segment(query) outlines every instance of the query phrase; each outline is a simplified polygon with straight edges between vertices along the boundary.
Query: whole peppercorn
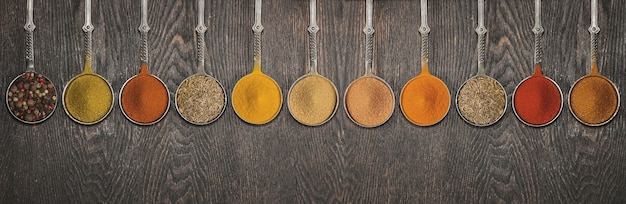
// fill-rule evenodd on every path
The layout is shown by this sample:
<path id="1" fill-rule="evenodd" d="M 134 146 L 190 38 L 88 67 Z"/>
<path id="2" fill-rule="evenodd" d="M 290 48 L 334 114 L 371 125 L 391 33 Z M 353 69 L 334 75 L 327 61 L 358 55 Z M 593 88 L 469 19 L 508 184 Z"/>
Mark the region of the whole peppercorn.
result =
<path id="1" fill-rule="evenodd" d="M 12 114 L 19 119 L 26 122 L 38 122 L 44 119 L 54 111 L 56 104 L 56 94 L 54 85 L 42 75 L 31 72 L 27 72 L 22 75 L 17 77 L 12 84 L 9 89 L 6 96 L 8 106 Z"/>

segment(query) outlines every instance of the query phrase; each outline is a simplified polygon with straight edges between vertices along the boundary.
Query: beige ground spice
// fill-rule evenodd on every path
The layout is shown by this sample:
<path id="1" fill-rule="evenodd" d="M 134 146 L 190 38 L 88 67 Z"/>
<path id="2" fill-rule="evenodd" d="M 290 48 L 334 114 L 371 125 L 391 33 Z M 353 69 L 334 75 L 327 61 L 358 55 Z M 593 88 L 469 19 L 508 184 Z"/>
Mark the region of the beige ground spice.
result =
<path id="1" fill-rule="evenodd" d="M 345 95 L 345 101 L 346 111 L 353 120 L 360 125 L 366 127 L 375 127 L 381 125 L 388 120 L 393 112 L 394 106 L 394 96 L 391 90 L 383 81 L 373 77 L 361 77 L 352 83 L 348 88 Z"/>
<path id="2" fill-rule="evenodd" d="M 290 112 L 295 119 L 301 123 L 312 126 L 321 124 L 327 121 L 332 116 L 336 109 L 338 100 L 336 90 L 332 82 L 320 75 L 309 75 L 297 81 L 291 89 L 288 98 L 289 108 Z"/>

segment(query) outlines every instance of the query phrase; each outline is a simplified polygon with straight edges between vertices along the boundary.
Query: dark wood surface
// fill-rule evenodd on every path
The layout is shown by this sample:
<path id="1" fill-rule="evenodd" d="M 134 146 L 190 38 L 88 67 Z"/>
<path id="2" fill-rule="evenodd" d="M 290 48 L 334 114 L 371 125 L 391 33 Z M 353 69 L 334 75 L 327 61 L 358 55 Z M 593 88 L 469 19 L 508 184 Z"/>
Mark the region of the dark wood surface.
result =
<path id="1" fill-rule="evenodd" d="M 602 127 L 587 127 L 576 121 L 566 103 L 557 121 L 544 128 L 527 127 L 517 120 L 510 106 L 511 94 L 518 83 L 532 73 L 533 0 L 496 1 L 486 2 L 488 36 L 487 73 L 501 82 L 507 91 L 509 104 L 502 120 L 491 127 L 479 128 L 464 123 L 453 104 L 444 121 L 432 127 L 417 127 L 406 121 L 397 105 L 391 119 L 381 127 L 370 129 L 360 128 L 349 120 L 341 103 L 334 118 L 320 127 L 305 127 L 291 118 L 285 103 L 277 118 L 269 124 L 257 126 L 247 124 L 238 118 L 229 103 L 222 117 L 211 125 L 197 126 L 186 123 L 172 107 L 160 123 L 146 127 L 134 125 L 124 117 L 117 103 L 109 117 L 97 125 L 85 126 L 73 122 L 64 112 L 60 104 L 52 117 L 40 125 L 25 125 L 12 118 L 6 108 L 0 112 L 0 203 L 185 203 L 189 202 L 210 203 L 626 203 L 626 112 L 621 110 L 613 121 Z M 84 1 L 35 0 L 35 68 L 50 78 L 60 89 L 82 69 L 84 59 L 82 33 Z M 476 2 L 463 0 L 430 1 L 431 53 L 430 70 L 447 84 L 454 97 L 460 85 L 476 72 Z M 566 98 L 572 84 L 587 73 L 589 64 L 590 1 L 544 1 L 544 73 L 559 84 Z M 342 96 L 349 83 L 364 73 L 364 1 L 318 0 L 320 72 L 334 82 Z M 250 0 L 208 0 L 206 12 L 207 36 L 207 70 L 222 82 L 229 94 L 238 79 L 252 70 L 252 31 L 254 2 Z M 419 2 L 410 0 L 375 1 L 374 19 L 375 35 L 375 72 L 390 84 L 397 98 L 405 83 L 419 73 Z M 151 72 L 162 79 L 174 91 L 183 79 L 195 72 L 194 30 L 197 10 L 195 1 L 154 0 L 149 2 L 149 37 Z M 139 1 L 95 0 L 93 9 L 94 40 L 94 69 L 112 83 L 117 101 L 122 84 L 139 71 Z M 307 70 L 307 52 L 308 0 L 267 0 L 263 6 L 263 66 L 266 73 L 277 81 L 285 95 L 293 82 Z M 599 5 L 600 43 L 599 51 L 601 72 L 615 82 L 622 94 L 626 85 L 626 13 L 626 4 L 621 0 L 600 0 Z M 0 90 L 5 90 L 12 79 L 25 70 L 25 0 L 5 0 L 0 7 Z"/>

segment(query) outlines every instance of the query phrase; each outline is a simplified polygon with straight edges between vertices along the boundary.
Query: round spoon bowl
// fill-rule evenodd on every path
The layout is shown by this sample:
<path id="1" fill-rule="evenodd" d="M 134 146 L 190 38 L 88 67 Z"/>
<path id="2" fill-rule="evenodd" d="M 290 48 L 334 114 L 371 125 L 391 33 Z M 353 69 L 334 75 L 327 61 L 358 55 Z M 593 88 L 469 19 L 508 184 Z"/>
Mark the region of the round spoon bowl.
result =
<path id="1" fill-rule="evenodd" d="M 140 125 L 151 125 L 160 121 L 166 114 L 170 107 L 169 98 L 169 91 L 167 87 L 159 78 L 150 74 L 141 73 L 127 80 L 122 87 L 120 95 L 120 106 L 125 117 L 134 123 Z M 154 100 L 154 98 L 165 98 L 168 99 L 164 101 Z"/>
<path id="2" fill-rule="evenodd" d="M 542 127 L 550 124 L 556 120 L 560 114 L 563 106 L 563 97 L 560 87 L 551 79 L 542 75 L 533 75 L 523 80 L 516 88 L 512 97 L 512 104 L 514 112 L 518 119 L 528 126 L 537 127 Z"/>
<path id="3" fill-rule="evenodd" d="M 209 124 L 217 120 L 224 112 L 227 100 L 225 90 L 220 82 L 213 77 L 205 74 L 196 74 L 187 78 L 181 83 L 176 92 L 175 102 L 177 111 L 183 119 L 192 124 L 197 125 L 204 125 Z M 185 109 L 181 107 L 190 107 Z"/>
<path id="4" fill-rule="evenodd" d="M 15 77 L 8 87 L 5 95 L 7 107 L 12 116 L 21 122 L 28 124 L 37 124 L 42 122 L 49 118 L 53 114 L 56 109 L 57 104 L 56 87 L 46 76 L 33 72 L 28 71 Z M 52 88 L 49 87 L 45 90 L 52 90 L 41 97 L 37 96 L 37 92 L 41 92 L 42 88 L 36 89 L 34 92 L 29 83 L 28 91 L 24 86 L 25 82 L 31 82 L 35 84 L 39 83 L 41 85 L 52 86 Z M 28 103 L 29 98 L 36 102 L 34 107 L 29 107 L 35 109 L 38 111 L 32 110 L 24 110 L 24 103 Z M 26 112 L 21 115 L 19 109 L 21 109 Z M 23 102 L 19 106 L 18 102 Z M 47 109 L 44 111 L 38 109 L 40 109 Z M 33 94 L 29 94 L 32 90 Z M 18 96 L 22 95 L 22 99 Z M 38 114 L 35 112 L 39 112 L 39 117 Z"/>
<path id="5" fill-rule="evenodd" d="M 575 82 L 570 91 L 569 98 L 569 106 L 570 110 L 576 119 L 582 123 L 589 126 L 601 126 L 611 121 L 617 114 L 620 104 L 620 100 L 617 87 L 607 78 L 598 74 L 591 74 L 581 78 Z"/>
<path id="6" fill-rule="evenodd" d="M 373 75 L 367 75 L 359 78 L 351 83 L 346 90 L 344 96 L 344 107 L 348 116 L 353 122 L 362 127 L 369 128 L 377 127 L 388 121 L 392 114 L 394 109 L 395 99 L 391 87 L 382 79 Z"/>
<path id="7" fill-rule="evenodd" d="M 289 91 L 287 105 L 292 116 L 300 123 L 309 126 L 318 126 L 324 124 L 332 118 L 336 112 L 338 105 L 339 98 L 337 89 L 330 80 L 318 74 L 308 74 L 299 78 L 292 86 Z"/>
<path id="8" fill-rule="evenodd" d="M 464 83 L 459 90 L 456 98 L 457 110 L 462 118 L 467 122 L 472 125 L 480 127 L 485 127 L 494 124 L 501 119 L 505 112 L 507 103 L 507 99 L 505 91 L 501 84 L 496 80 L 488 76 L 476 76 L 464 82 Z"/>
<path id="9" fill-rule="evenodd" d="M 243 120 L 248 123 L 257 125 L 266 124 L 275 118 L 280 111 L 282 104 L 282 93 L 280 88 L 276 82 L 271 77 L 259 72 L 253 72 L 241 78 L 234 86 L 232 96 L 232 104 L 236 114 Z"/>
<path id="10" fill-rule="evenodd" d="M 63 97 L 63 105 L 66 113 L 71 119 L 80 124 L 89 125 L 95 124 L 106 118 L 111 111 L 113 106 L 113 89 L 106 79 L 99 75 L 95 74 L 80 74 L 71 79 L 67 86 L 65 87 Z"/>
<path id="11" fill-rule="evenodd" d="M 449 111 L 451 101 L 449 89 L 442 80 L 428 73 L 422 73 L 408 82 L 403 88 L 400 95 L 400 105 L 403 115 L 412 123 L 419 126 L 430 126 L 442 121 Z"/>

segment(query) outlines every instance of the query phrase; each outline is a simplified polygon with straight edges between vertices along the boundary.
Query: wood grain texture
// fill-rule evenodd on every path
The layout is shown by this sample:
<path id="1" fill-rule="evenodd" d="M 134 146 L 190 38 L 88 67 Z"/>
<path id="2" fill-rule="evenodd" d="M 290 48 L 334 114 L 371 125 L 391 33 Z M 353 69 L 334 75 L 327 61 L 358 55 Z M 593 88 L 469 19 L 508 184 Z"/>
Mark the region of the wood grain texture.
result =
<path id="1" fill-rule="evenodd" d="M 186 123 L 172 107 L 160 123 L 148 127 L 134 125 L 125 118 L 117 104 L 104 122 L 91 126 L 79 125 L 66 116 L 60 103 L 52 117 L 40 125 L 25 125 L 12 118 L 7 110 L 0 111 L 0 203 L 622 203 L 626 202 L 626 113 L 622 109 L 611 123 L 597 128 L 587 127 L 576 121 L 565 104 L 559 118 L 551 125 L 541 128 L 527 127 L 517 120 L 510 105 L 511 96 L 517 84 L 533 72 L 533 1 L 488 1 L 486 5 L 487 46 L 486 73 L 501 82 L 508 95 L 509 102 L 505 116 L 493 126 L 478 129 L 462 121 L 453 104 L 444 121 L 432 127 L 416 127 L 406 120 L 397 105 L 392 118 L 380 128 L 364 129 L 351 122 L 341 104 L 334 118 L 320 127 L 304 127 L 291 117 L 285 103 L 275 121 L 261 126 L 248 125 L 236 116 L 229 101 L 221 118 L 211 125 L 197 126 Z M 453 97 L 463 82 L 476 73 L 476 2 L 471 0 L 429 1 L 430 49 L 430 70 L 447 84 Z M 84 60 L 82 38 L 84 1 L 35 0 L 35 68 L 50 78 L 60 92 L 74 75 L 80 73 Z M 149 2 L 149 41 L 150 71 L 166 83 L 172 98 L 181 81 L 196 72 L 194 28 L 196 24 L 196 1 L 153 0 Z M 318 0 L 319 72 L 335 83 L 343 101 L 343 94 L 350 83 L 364 73 L 364 1 Z M 374 72 L 389 83 L 397 99 L 404 84 L 420 72 L 419 2 L 407 0 L 375 0 L 374 17 L 375 39 Z M 566 100 L 572 84 L 589 71 L 589 2 L 585 1 L 543 1 L 544 45 L 544 74 L 559 83 Z M 207 71 L 223 84 L 229 96 L 236 81 L 252 70 L 252 47 L 253 1 L 233 0 L 226 1 L 208 0 L 206 11 Z M 263 3 L 263 71 L 279 83 L 284 96 L 297 78 L 306 73 L 308 61 L 308 0 L 271 0 Z M 117 101 L 122 84 L 139 71 L 139 1 L 110 0 L 93 2 L 94 45 L 94 70 L 112 83 Z M 620 0 L 600 0 L 599 5 L 599 55 L 600 71 L 614 82 L 623 94 L 626 83 L 626 31 L 626 5 Z M 24 1 L 6 0 L 0 8 L 0 90 L 5 90 L 12 79 L 25 70 Z"/>

